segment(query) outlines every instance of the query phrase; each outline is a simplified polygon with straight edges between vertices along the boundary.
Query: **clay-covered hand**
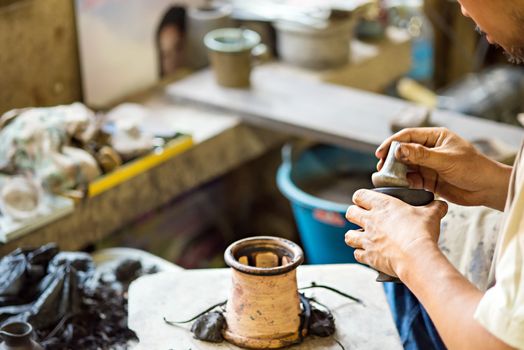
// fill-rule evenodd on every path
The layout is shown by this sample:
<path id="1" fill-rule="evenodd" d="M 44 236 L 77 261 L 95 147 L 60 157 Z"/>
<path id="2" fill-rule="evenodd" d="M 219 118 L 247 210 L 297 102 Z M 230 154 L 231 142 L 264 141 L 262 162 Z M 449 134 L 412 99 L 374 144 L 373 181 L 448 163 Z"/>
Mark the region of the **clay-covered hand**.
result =
<path id="1" fill-rule="evenodd" d="M 353 197 L 353 205 L 349 207 L 346 217 L 349 221 L 361 227 L 361 230 L 351 230 L 346 233 L 345 238 L 346 244 L 356 249 L 354 255 L 357 261 L 372 267 L 391 276 L 399 276 L 402 280 L 402 272 L 408 269 L 411 255 L 422 254 L 429 249 L 438 249 L 437 243 L 440 230 L 440 222 L 447 212 L 447 204 L 442 201 L 434 201 L 426 206 L 415 207 L 390 196 L 370 190 L 358 190 Z"/>
<path id="2" fill-rule="evenodd" d="M 503 210 L 507 194 L 511 167 L 502 164 L 490 159 L 482 154 L 471 144 L 446 128 L 415 128 L 403 130 L 386 139 L 379 147 L 376 152 L 376 156 L 380 159 L 377 168 L 382 169 L 391 141 L 399 141 L 401 144 L 395 155 L 398 160 L 410 166 L 410 173 L 408 173 L 408 180 L 411 188 L 421 188 L 431 191 L 445 199 L 460 205 L 485 205 L 496 209 Z"/>

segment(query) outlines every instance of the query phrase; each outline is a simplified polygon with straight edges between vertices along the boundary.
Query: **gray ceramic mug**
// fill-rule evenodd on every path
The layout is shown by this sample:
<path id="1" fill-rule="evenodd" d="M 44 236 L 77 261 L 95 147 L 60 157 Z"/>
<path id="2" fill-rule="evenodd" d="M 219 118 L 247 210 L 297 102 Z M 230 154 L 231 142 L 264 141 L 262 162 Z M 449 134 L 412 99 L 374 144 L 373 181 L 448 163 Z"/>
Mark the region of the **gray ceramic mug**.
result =
<path id="1" fill-rule="evenodd" d="M 210 31 L 204 38 L 204 42 L 207 48 L 210 61 L 218 84 L 227 87 L 249 87 L 251 71 L 254 64 L 267 55 L 267 49 L 265 45 L 261 43 L 260 35 L 254 31 L 246 29 L 234 28 L 224 28 Z"/>

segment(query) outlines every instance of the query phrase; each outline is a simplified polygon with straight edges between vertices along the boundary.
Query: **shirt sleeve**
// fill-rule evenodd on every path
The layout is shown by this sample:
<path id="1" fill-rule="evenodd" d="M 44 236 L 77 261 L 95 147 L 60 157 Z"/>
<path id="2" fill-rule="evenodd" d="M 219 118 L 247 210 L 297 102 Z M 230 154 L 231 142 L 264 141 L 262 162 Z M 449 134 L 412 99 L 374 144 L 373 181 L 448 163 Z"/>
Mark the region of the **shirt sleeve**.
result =
<path id="1" fill-rule="evenodd" d="M 522 213 L 519 209 L 517 216 L 509 219 L 514 221 L 508 226 L 505 235 L 496 268 L 496 284 L 487 291 L 479 303 L 474 316 L 476 320 L 495 336 L 509 345 L 519 349 L 524 349 L 524 222 Z M 513 231 L 511 235 L 508 231 Z M 524 204 L 521 200 L 520 205 Z"/>

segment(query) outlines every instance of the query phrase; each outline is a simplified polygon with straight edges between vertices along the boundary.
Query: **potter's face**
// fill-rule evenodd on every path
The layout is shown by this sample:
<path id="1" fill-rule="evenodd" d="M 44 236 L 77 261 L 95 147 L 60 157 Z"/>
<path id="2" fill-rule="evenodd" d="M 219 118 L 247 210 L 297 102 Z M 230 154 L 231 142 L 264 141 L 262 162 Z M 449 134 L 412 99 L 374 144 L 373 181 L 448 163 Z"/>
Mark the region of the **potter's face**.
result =
<path id="1" fill-rule="evenodd" d="M 177 27 L 173 25 L 168 25 L 161 30 L 159 34 L 159 46 L 161 58 L 162 70 L 165 76 L 173 73 L 182 65 L 182 41 L 183 39 L 181 34 Z"/>
<path id="2" fill-rule="evenodd" d="M 461 5 L 463 14 L 468 17 L 472 18 L 491 44 L 495 44 L 501 46 L 509 56 L 511 61 L 518 63 L 524 63 L 524 35 L 522 35 L 524 28 L 524 0 L 457 0 Z"/>

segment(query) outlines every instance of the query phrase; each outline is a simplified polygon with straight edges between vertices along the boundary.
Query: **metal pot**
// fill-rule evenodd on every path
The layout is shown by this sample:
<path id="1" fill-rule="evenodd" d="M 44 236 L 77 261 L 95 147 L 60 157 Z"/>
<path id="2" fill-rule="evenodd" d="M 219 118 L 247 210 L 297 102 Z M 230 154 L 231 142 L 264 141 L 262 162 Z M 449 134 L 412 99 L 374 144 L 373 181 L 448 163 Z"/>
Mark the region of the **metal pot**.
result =
<path id="1" fill-rule="evenodd" d="M 325 28 L 317 28 L 308 26 L 294 22 L 282 21 L 277 21 L 274 25 L 277 30 L 277 49 L 280 57 L 283 61 L 295 65 L 315 69 L 327 69 L 347 64 L 349 60 L 350 44 L 354 22 L 351 18 L 338 19 L 330 20 Z"/>

